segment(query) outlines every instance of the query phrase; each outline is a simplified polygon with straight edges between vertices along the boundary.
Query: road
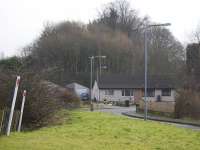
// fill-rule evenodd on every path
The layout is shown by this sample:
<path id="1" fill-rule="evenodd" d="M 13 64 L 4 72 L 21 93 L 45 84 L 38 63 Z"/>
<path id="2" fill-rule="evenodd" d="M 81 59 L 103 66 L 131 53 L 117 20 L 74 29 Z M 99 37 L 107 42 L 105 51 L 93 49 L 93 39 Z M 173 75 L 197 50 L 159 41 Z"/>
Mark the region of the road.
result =
<path id="1" fill-rule="evenodd" d="M 103 112 L 111 113 L 115 115 L 119 115 L 123 116 L 122 113 L 127 112 L 133 111 L 136 112 L 136 110 L 135 106 L 127 107 L 123 107 L 108 105 L 104 105 L 104 107 L 101 107 L 101 108 L 94 111 Z M 186 125 L 174 123 L 160 122 L 161 123 L 165 124 L 174 125 L 181 128 L 187 128 L 200 131 L 200 127 L 190 125 Z M 129 118 L 133 119 L 137 119 L 139 118 L 127 117 Z M 128 116 L 124 116 L 126 117 Z"/>
<path id="2" fill-rule="evenodd" d="M 104 105 L 104 107 L 100 109 L 96 110 L 97 111 L 111 113 L 117 115 L 122 115 L 123 112 L 136 111 L 136 110 L 135 106 L 127 107 L 123 107 L 108 105 Z"/>

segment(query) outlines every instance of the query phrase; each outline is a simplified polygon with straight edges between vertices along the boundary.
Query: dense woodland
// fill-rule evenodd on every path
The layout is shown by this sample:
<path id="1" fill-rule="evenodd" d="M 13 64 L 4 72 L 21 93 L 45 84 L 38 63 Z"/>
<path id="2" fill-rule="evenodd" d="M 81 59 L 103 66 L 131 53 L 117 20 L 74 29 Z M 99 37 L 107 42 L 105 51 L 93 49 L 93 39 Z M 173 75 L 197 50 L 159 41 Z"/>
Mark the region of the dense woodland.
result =
<path id="1" fill-rule="evenodd" d="M 113 73 L 142 74 L 144 70 L 144 34 L 142 28 L 147 25 L 153 23 L 147 17 L 143 18 L 139 17 L 136 10 L 132 9 L 127 1 L 116 1 L 106 5 L 99 14 L 99 16 L 88 24 L 85 24 L 77 22 L 68 22 L 70 21 L 62 22 L 57 24 L 49 23 L 45 26 L 43 31 L 36 41 L 24 48 L 21 59 L 23 66 L 21 71 L 26 72 L 37 70 L 38 73 L 42 73 L 46 78 L 62 85 L 72 81 L 77 81 L 88 85 L 89 80 L 90 64 L 88 57 L 94 55 L 104 55 L 108 57 L 102 63 L 108 67 L 103 73 Z M 148 38 L 149 74 L 171 74 L 176 75 L 183 66 L 184 62 L 184 51 L 180 42 L 176 40 L 172 34 L 167 28 L 157 27 L 148 30 Z"/>

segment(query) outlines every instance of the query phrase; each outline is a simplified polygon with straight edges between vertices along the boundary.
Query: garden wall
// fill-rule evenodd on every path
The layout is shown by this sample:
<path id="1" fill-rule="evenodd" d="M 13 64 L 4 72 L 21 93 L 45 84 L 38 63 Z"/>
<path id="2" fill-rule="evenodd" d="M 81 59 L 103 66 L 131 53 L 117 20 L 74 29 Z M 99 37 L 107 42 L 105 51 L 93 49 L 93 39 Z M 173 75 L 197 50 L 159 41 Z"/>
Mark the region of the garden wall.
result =
<path id="1" fill-rule="evenodd" d="M 175 102 L 169 102 L 165 101 L 161 102 L 149 101 L 148 104 L 148 110 L 153 111 L 167 113 L 174 113 L 175 109 Z M 144 107 L 144 101 L 140 100 L 139 105 L 139 109 L 142 109 L 143 111 Z"/>

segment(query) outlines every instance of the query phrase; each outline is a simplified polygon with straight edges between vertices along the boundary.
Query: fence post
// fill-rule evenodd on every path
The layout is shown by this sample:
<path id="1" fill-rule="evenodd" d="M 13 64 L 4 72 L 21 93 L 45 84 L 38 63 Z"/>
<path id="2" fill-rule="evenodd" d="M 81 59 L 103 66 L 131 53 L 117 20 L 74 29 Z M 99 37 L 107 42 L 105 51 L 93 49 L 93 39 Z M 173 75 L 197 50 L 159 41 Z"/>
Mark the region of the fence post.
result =
<path id="1" fill-rule="evenodd" d="M 20 117 L 18 127 L 18 132 L 20 132 L 21 128 L 21 126 L 23 114 L 24 107 L 26 95 L 26 90 L 24 90 L 23 95 L 22 103 L 21 108 Z"/>
<path id="2" fill-rule="evenodd" d="M 10 135 L 10 131 L 13 117 L 14 109 L 16 101 L 18 89 L 20 81 L 20 76 L 17 76 L 15 88 L 13 99 L 11 108 L 10 112 L 8 125 L 7 128 L 7 136 L 9 136 Z"/>

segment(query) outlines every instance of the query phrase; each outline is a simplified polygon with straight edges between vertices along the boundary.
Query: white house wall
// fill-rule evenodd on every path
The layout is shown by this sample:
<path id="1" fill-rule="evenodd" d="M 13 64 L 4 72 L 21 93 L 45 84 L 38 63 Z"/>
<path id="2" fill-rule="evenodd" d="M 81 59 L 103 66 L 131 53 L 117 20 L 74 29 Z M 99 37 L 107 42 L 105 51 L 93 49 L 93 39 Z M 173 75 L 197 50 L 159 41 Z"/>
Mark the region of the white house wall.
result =
<path id="1" fill-rule="evenodd" d="M 105 99 L 109 101 L 122 101 L 129 100 L 133 100 L 133 97 L 131 96 L 122 96 L 122 90 L 121 89 L 117 90 L 119 89 L 115 89 L 113 95 L 105 95 L 105 90 L 100 90 L 100 99 L 101 101 Z"/>
<path id="2" fill-rule="evenodd" d="M 91 95 L 92 99 L 96 98 L 96 100 L 99 100 L 99 92 L 100 92 L 96 81 L 95 81 L 92 91 L 92 97 Z"/>
<path id="3" fill-rule="evenodd" d="M 155 96 L 153 97 L 148 97 L 147 99 L 151 101 L 156 101 L 157 100 L 157 96 L 161 95 L 159 96 L 161 96 L 161 101 L 175 101 L 175 92 L 172 88 L 171 92 L 171 96 L 162 96 L 162 90 L 160 89 L 156 89 L 155 92 Z"/>
<path id="4" fill-rule="evenodd" d="M 135 97 L 126 96 L 122 96 L 122 90 L 120 89 L 114 89 L 114 91 L 113 95 L 105 95 L 105 90 L 103 89 L 101 89 L 99 93 L 100 93 L 100 99 L 101 101 L 105 99 L 109 101 L 118 101 L 133 100 L 134 98 Z M 161 100 L 164 101 L 175 101 L 175 90 L 171 90 L 171 96 L 162 96 L 161 91 L 161 89 L 156 89 L 155 92 L 155 96 L 153 97 L 147 97 L 147 100 L 151 101 L 155 101 L 157 100 L 157 96 L 159 95 L 161 96 Z M 96 95 L 98 95 L 98 92 L 96 92 Z"/>

